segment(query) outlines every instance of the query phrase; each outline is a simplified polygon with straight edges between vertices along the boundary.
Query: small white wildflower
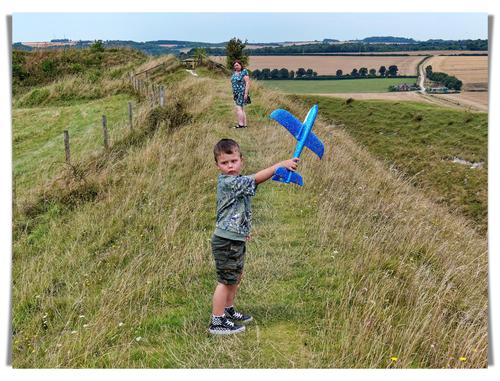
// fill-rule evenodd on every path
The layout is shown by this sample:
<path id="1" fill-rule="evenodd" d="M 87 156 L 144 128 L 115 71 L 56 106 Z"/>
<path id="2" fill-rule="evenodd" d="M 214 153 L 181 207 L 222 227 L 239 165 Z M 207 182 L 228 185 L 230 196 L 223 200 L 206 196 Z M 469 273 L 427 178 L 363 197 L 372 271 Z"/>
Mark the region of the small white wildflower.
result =
<path id="1" fill-rule="evenodd" d="M 120 327 L 124 325 L 124 323 L 123 322 L 119 322 L 118 326 Z"/>
<path id="2" fill-rule="evenodd" d="M 135 338 L 136 341 L 139 341 L 143 338 L 140 336 Z"/>
<path id="3" fill-rule="evenodd" d="M 338 254 L 338 251 L 336 250 L 333 251 L 334 254 Z"/>
<path id="4" fill-rule="evenodd" d="M 85 328 L 88 327 L 89 324 L 83 324 L 84 329 Z"/>
<path id="5" fill-rule="evenodd" d="M 85 318 L 85 315 L 79 315 L 79 318 Z"/>
<path id="6" fill-rule="evenodd" d="M 71 331 L 71 334 L 76 334 L 77 332 L 78 331 L 75 330 Z"/>

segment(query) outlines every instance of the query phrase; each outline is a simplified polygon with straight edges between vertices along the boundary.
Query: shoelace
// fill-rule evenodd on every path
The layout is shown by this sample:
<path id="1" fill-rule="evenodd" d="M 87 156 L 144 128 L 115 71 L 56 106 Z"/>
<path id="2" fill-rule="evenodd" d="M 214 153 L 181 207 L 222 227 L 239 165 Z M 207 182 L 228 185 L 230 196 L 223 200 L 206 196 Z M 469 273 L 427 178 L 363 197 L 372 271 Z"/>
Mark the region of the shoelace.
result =
<path id="1" fill-rule="evenodd" d="M 234 323 L 231 321 L 227 319 L 226 318 L 224 322 L 223 320 L 223 325 L 228 325 L 232 327 L 234 327 Z"/>
<path id="2" fill-rule="evenodd" d="M 235 312 L 233 315 L 234 317 L 238 319 L 242 319 L 243 318 L 243 314 L 239 312 Z"/>

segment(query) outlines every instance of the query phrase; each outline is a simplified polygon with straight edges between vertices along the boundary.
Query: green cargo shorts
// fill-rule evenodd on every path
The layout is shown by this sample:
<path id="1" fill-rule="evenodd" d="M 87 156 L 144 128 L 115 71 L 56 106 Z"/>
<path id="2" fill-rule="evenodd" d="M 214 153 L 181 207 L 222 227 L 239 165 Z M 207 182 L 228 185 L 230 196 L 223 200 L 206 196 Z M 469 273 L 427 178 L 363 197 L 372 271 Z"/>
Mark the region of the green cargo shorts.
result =
<path id="1" fill-rule="evenodd" d="M 213 235 L 211 243 L 212 247 L 212 252 L 215 262 L 218 282 L 224 284 L 233 285 L 238 283 L 243 270 L 246 247 L 246 243 L 242 241 L 233 240 Z"/>

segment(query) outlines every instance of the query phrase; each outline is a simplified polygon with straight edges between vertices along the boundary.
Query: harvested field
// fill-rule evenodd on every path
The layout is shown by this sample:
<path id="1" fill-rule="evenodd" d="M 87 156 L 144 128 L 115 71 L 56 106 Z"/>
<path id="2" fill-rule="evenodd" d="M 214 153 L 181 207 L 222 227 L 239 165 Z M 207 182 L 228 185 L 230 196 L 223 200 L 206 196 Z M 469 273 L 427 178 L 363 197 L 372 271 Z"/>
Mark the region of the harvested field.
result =
<path id="1" fill-rule="evenodd" d="M 317 95 L 347 99 L 348 98 L 359 100 L 380 100 L 398 102 L 415 102 L 436 104 L 441 106 L 448 107 L 455 109 L 468 109 L 471 111 L 488 112 L 488 92 L 465 92 L 454 94 L 427 94 L 423 95 L 418 92 L 402 92 L 356 93 L 349 93 L 345 93 L 317 94 L 309 94 L 312 95 Z"/>
<path id="2" fill-rule="evenodd" d="M 323 94 L 310 94 L 313 95 L 317 95 L 333 97 L 346 98 L 351 98 L 359 100 L 384 100 L 397 102 L 398 101 L 407 101 L 420 102 L 424 101 L 426 102 L 433 103 L 431 101 L 424 98 L 418 93 L 413 91 L 409 92 L 392 92 L 370 93 L 345 93 Z"/>
<path id="3" fill-rule="evenodd" d="M 431 96 L 450 103 L 454 103 L 458 106 L 465 108 L 469 108 L 473 111 L 479 111 L 488 112 L 488 92 L 470 92 L 466 91 L 461 93 L 451 94 L 434 94 Z"/>
<path id="4" fill-rule="evenodd" d="M 332 55 L 338 54 L 355 55 L 389 55 L 402 54 L 415 56 L 434 55 L 438 56 L 439 55 L 447 55 L 470 54 L 488 54 L 488 51 L 479 51 L 461 50 L 463 51 L 457 50 L 423 50 L 421 51 L 406 51 L 384 52 L 361 52 L 347 53 L 349 52 L 343 53 L 332 53 Z M 324 52 L 320 54 L 325 54 Z"/>
<path id="5" fill-rule="evenodd" d="M 274 69 L 286 68 L 290 70 L 296 70 L 301 67 L 306 69 L 311 68 L 320 75 L 335 75 L 338 68 L 345 73 L 350 73 L 354 68 L 358 69 L 362 67 L 369 69 L 373 68 L 377 70 L 383 65 L 387 67 L 394 65 L 398 66 L 400 75 L 416 75 L 416 67 L 423 57 L 419 56 L 369 56 L 365 57 L 359 56 L 319 56 L 310 55 L 306 56 L 251 56 L 249 66 L 251 70 L 267 68 Z M 217 62 L 225 63 L 225 56 L 213 57 L 209 57 Z"/>
<path id="6" fill-rule="evenodd" d="M 463 82 L 463 91 L 471 90 L 488 89 L 488 56 L 439 56 L 433 57 L 427 63 L 432 66 L 434 72 L 443 72 L 455 76 Z"/>

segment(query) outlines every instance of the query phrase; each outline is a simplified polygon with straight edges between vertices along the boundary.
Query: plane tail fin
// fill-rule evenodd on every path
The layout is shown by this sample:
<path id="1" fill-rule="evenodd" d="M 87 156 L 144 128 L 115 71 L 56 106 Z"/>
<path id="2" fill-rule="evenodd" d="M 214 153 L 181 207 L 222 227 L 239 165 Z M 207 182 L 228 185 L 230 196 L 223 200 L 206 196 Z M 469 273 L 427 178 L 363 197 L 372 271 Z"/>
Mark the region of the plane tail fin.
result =
<path id="1" fill-rule="evenodd" d="M 300 174 L 296 172 L 292 171 L 289 170 L 284 167 L 279 167 L 276 171 L 274 177 L 273 175 L 272 180 L 286 183 L 290 183 L 291 182 L 301 186 L 303 185 L 303 180 Z"/>

